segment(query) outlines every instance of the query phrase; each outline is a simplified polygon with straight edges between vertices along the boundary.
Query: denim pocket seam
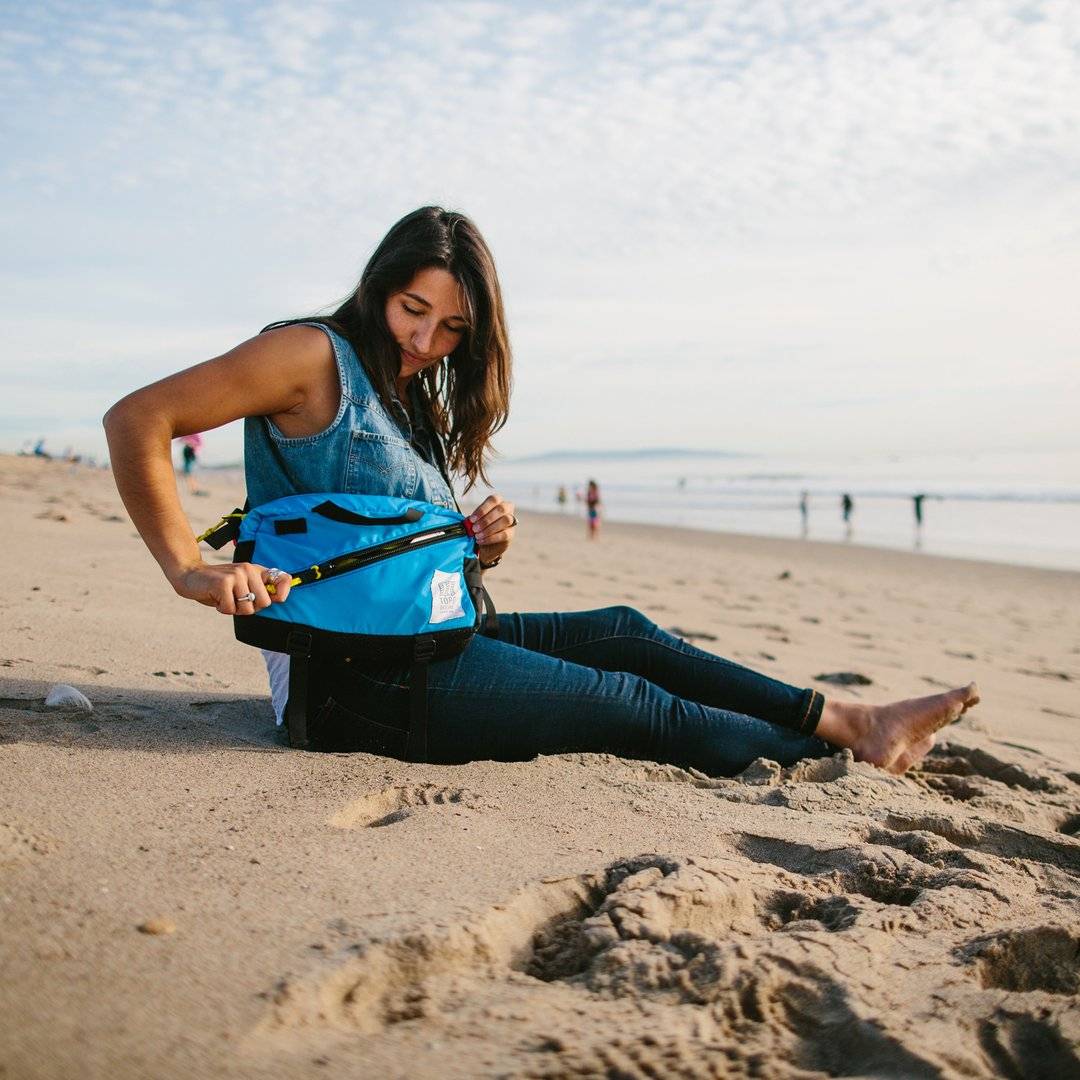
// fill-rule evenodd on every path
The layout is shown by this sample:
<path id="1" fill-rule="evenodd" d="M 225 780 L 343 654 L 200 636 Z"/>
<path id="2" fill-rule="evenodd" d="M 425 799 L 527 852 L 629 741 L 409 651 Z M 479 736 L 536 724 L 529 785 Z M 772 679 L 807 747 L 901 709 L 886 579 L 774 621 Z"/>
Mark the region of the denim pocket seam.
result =
<path id="1" fill-rule="evenodd" d="M 346 466 L 346 490 L 356 490 L 354 479 L 357 473 L 367 469 L 386 477 L 399 479 L 399 490 L 395 493 L 411 498 L 418 482 L 418 473 L 411 446 L 404 438 L 380 432 L 353 429 L 350 433 L 348 454 Z M 372 459 L 379 456 L 379 449 L 388 460 L 382 461 Z M 364 450 L 370 450 L 372 454 L 366 454 Z"/>
<path id="2" fill-rule="evenodd" d="M 362 428 L 356 428 L 351 431 L 351 437 L 367 441 L 382 443 L 399 448 L 411 454 L 413 451 L 410 443 L 404 436 L 366 430 Z"/>
<path id="3" fill-rule="evenodd" d="M 351 718 L 385 731 L 397 734 L 408 734 L 404 729 L 398 728 L 373 719 L 340 702 L 329 695 L 316 713 L 316 717 L 321 716 L 324 711 L 336 709 L 345 713 Z"/>

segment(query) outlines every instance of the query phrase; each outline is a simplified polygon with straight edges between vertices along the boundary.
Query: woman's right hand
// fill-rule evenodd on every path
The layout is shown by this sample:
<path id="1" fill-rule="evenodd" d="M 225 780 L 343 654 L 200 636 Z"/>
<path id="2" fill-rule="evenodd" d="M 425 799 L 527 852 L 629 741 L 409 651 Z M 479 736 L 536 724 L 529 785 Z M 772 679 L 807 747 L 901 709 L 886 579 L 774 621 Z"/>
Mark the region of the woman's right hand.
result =
<path id="1" fill-rule="evenodd" d="M 175 591 L 181 596 L 215 608 L 219 613 L 227 615 L 250 615 L 267 607 L 272 603 L 282 603 L 287 599 L 291 586 L 290 573 L 249 563 L 212 564 L 201 563 L 180 573 L 169 580 Z M 247 599 L 252 593 L 255 599 Z"/>

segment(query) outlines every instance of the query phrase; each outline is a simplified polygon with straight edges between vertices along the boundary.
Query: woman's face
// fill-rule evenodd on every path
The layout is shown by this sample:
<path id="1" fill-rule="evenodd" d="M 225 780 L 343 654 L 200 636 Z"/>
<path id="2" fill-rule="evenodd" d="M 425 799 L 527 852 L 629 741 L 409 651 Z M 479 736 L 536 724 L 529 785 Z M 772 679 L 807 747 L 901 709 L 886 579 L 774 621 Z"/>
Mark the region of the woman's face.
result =
<path id="1" fill-rule="evenodd" d="M 437 363 L 456 348 L 467 329 L 463 292 L 459 283 L 448 271 L 438 268 L 428 268 L 419 271 L 404 289 L 389 296 L 386 303 L 385 316 L 389 330 L 400 351 L 401 359 L 399 378 L 406 380 L 425 368 Z"/>

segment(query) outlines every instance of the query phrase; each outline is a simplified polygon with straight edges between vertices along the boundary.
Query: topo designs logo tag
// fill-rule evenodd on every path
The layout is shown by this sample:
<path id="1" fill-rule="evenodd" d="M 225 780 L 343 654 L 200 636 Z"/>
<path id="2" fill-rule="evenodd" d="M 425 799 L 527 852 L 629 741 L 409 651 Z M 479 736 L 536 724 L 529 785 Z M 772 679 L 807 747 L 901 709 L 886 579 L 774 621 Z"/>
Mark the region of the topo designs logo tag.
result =
<path id="1" fill-rule="evenodd" d="M 435 569 L 431 581 L 432 608 L 430 622 L 434 624 L 446 622 L 464 616 L 460 575 Z"/>

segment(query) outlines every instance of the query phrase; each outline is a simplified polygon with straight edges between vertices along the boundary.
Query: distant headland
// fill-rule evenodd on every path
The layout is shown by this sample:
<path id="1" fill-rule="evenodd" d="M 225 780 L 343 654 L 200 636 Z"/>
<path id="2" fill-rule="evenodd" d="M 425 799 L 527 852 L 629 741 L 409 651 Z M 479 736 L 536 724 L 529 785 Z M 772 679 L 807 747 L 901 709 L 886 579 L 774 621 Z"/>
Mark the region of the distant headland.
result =
<path id="1" fill-rule="evenodd" d="M 504 461 L 518 463 L 546 462 L 551 461 L 660 459 L 671 458 L 724 459 L 748 458 L 755 455 L 732 451 L 665 447 L 622 449 L 560 450 L 522 456 L 506 457 Z"/>

